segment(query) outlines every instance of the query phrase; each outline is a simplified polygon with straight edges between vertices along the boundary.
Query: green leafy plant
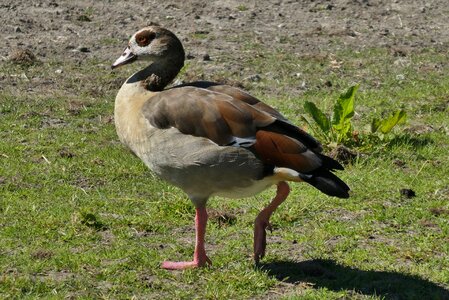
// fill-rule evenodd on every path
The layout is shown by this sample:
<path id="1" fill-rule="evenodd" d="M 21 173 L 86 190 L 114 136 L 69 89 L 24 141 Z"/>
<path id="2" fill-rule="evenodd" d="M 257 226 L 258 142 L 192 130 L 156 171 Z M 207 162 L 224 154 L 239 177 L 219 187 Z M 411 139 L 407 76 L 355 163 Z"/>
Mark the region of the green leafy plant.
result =
<path id="1" fill-rule="evenodd" d="M 304 104 L 304 109 L 312 118 L 315 122 L 316 126 L 312 126 L 307 119 L 303 118 L 308 125 L 328 143 L 336 142 L 337 143 L 347 144 L 351 140 L 352 136 L 353 128 L 351 120 L 354 115 L 354 106 L 355 94 L 359 86 L 357 85 L 351 87 L 344 93 L 340 95 L 334 106 L 333 113 L 331 118 L 321 111 L 314 103 L 307 101 Z M 315 129 L 318 127 L 319 131 Z"/>
<path id="2" fill-rule="evenodd" d="M 384 134 L 386 134 L 390 132 L 393 128 L 395 126 L 398 124 L 404 123 L 406 119 L 406 112 L 403 110 L 398 110 L 388 117 L 386 119 L 380 120 L 376 118 L 373 118 L 371 125 L 371 132 L 374 133 L 378 131 L 379 131 Z"/>
<path id="3" fill-rule="evenodd" d="M 303 119 L 316 134 L 328 144 L 334 143 L 348 145 L 355 144 L 359 142 L 357 133 L 354 129 L 353 125 L 351 121 L 355 113 L 355 95 L 360 85 L 354 85 L 348 89 L 345 93 L 341 94 L 334 105 L 333 110 L 332 117 L 327 115 L 317 107 L 314 103 L 307 101 L 304 104 L 304 109 L 311 117 L 316 122 L 312 125 L 304 116 Z M 378 132 L 385 134 L 389 133 L 395 125 L 405 122 L 406 116 L 406 112 L 403 110 L 399 110 L 392 113 L 392 115 L 382 120 L 374 118 L 371 123 L 371 134 Z"/>
<path id="4" fill-rule="evenodd" d="M 240 11 L 247 11 L 248 9 L 249 8 L 244 5 L 240 5 L 236 7 L 238 8 L 237 9 Z"/>

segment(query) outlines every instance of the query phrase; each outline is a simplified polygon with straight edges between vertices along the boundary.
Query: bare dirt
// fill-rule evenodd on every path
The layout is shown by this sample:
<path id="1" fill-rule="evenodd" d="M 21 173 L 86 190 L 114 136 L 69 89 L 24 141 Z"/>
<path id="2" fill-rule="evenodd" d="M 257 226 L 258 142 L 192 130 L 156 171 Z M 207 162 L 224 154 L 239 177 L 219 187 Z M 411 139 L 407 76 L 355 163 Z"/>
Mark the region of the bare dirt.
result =
<path id="1" fill-rule="evenodd" d="M 359 49 L 374 47 L 388 47 L 400 54 L 431 48 L 445 51 L 449 43 L 449 7 L 446 0 L 417 1 L 345 0 L 328 1 L 324 0 L 294 1 L 269 0 L 244 2 L 231 0 L 219 1 L 106 1 L 2 0 L 0 4 L 0 41 L 0 61 L 14 60 L 18 48 L 30 50 L 37 60 L 44 62 L 52 60 L 81 63 L 87 58 L 94 58 L 105 62 L 113 62 L 121 53 L 130 35 L 142 27 L 153 22 L 169 28 L 179 36 L 185 46 L 188 57 L 193 63 L 206 61 L 205 70 L 212 74 L 216 69 L 229 69 L 236 72 L 252 74 L 240 64 L 253 52 L 244 45 L 247 41 L 265 48 L 283 49 L 292 53 L 313 54 L 336 51 L 346 48 Z M 58 82 L 46 82 L 46 89 L 57 88 Z M 1 76 L 0 86 L 8 83 Z"/>

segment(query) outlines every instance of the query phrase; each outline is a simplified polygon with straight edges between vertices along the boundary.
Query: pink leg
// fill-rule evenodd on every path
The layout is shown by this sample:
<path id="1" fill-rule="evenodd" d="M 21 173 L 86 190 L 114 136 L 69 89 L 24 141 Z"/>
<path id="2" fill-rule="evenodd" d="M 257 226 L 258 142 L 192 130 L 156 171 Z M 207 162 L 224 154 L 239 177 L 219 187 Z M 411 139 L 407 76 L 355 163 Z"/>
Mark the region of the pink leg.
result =
<path id="1" fill-rule="evenodd" d="M 272 214 L 277 208 L 287 197 L 290 191 L 290 189 L 287 183 L 282 181 L 277 184 L 277 194 L 268 206 L 263 209 L 257 216 L 255 221 L 254 234 L 254 259 L 256 263 L 259 263 L 259 260 L 265 256 L 266 240 L 266 233 L 265 229 L 267 228 L 271 230 L 271 226 L 269 220 Z"/>
<path id="2" fill-rule="evenodd" d="M 196 208 L 195 226 L 196 236 L 196 242 L 193 261 L 178 262 L 166 261 L 163 262 L 161 267 L 165 269 L 178 270 L 189 268 L 203 267 L 207 264 L 212 264 L 210 259 L 207 257 L 205 249 L 205 236 L 207 221 L 208 217 L 207 212 L 205 207 Z"/>

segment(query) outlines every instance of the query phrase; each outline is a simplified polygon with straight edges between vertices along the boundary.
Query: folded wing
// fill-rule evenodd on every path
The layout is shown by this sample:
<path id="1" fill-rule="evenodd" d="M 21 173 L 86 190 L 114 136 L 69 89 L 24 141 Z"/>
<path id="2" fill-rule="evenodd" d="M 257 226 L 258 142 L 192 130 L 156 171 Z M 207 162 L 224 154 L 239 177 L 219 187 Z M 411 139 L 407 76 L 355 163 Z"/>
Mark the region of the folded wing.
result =
<path id="1" fill-rule="evenodd" d="M 243 146 L 254 152 L 256 156 L 268 165 L 293 169 L 300 174 L 301 179 L 313 185 L 326 194 L 344 198 L 348 197 L 349 187 L 330 171 L 343 168 L 338 162 L 320 153 L 322 149 L 320 143 L 304 131 L 291 123 L 277 111 L 262 102 L 238 89 L 219 85 L 201 86 L 186 86 L 167 90 L 153 97 L 144 107 L 143 113 L 152 125 L 161 129 L 175 127 L 182 133 L 207 138 L 221 146 Z"/>

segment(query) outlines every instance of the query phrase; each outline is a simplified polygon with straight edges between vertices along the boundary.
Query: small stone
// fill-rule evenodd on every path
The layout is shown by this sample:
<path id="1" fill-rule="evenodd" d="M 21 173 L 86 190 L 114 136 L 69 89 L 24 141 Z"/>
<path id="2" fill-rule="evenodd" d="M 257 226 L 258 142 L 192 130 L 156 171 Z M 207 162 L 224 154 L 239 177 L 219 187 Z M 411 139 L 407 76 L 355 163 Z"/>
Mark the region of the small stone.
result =
<path id="1" fill-rule="evenodd" d="M 55 73 L 58 74 L 62 74 L 63 72 L 63 70 L 62 69 L 59 69 L 55 70 Z"/>
<path id="2" fill-rule="evenodd" d="M 14 32 L 19 33 L 23 32 L 22 31 L 19 26 L 15 26 L 17 27 L 14 27 Z"/>
<path id="3" fill-rule="evenodd" d="M 206 53 L 207 54 L 204 54 L 202 58 L 204 62 L 205 61 L 211 61 L 210 55 Z"/>

